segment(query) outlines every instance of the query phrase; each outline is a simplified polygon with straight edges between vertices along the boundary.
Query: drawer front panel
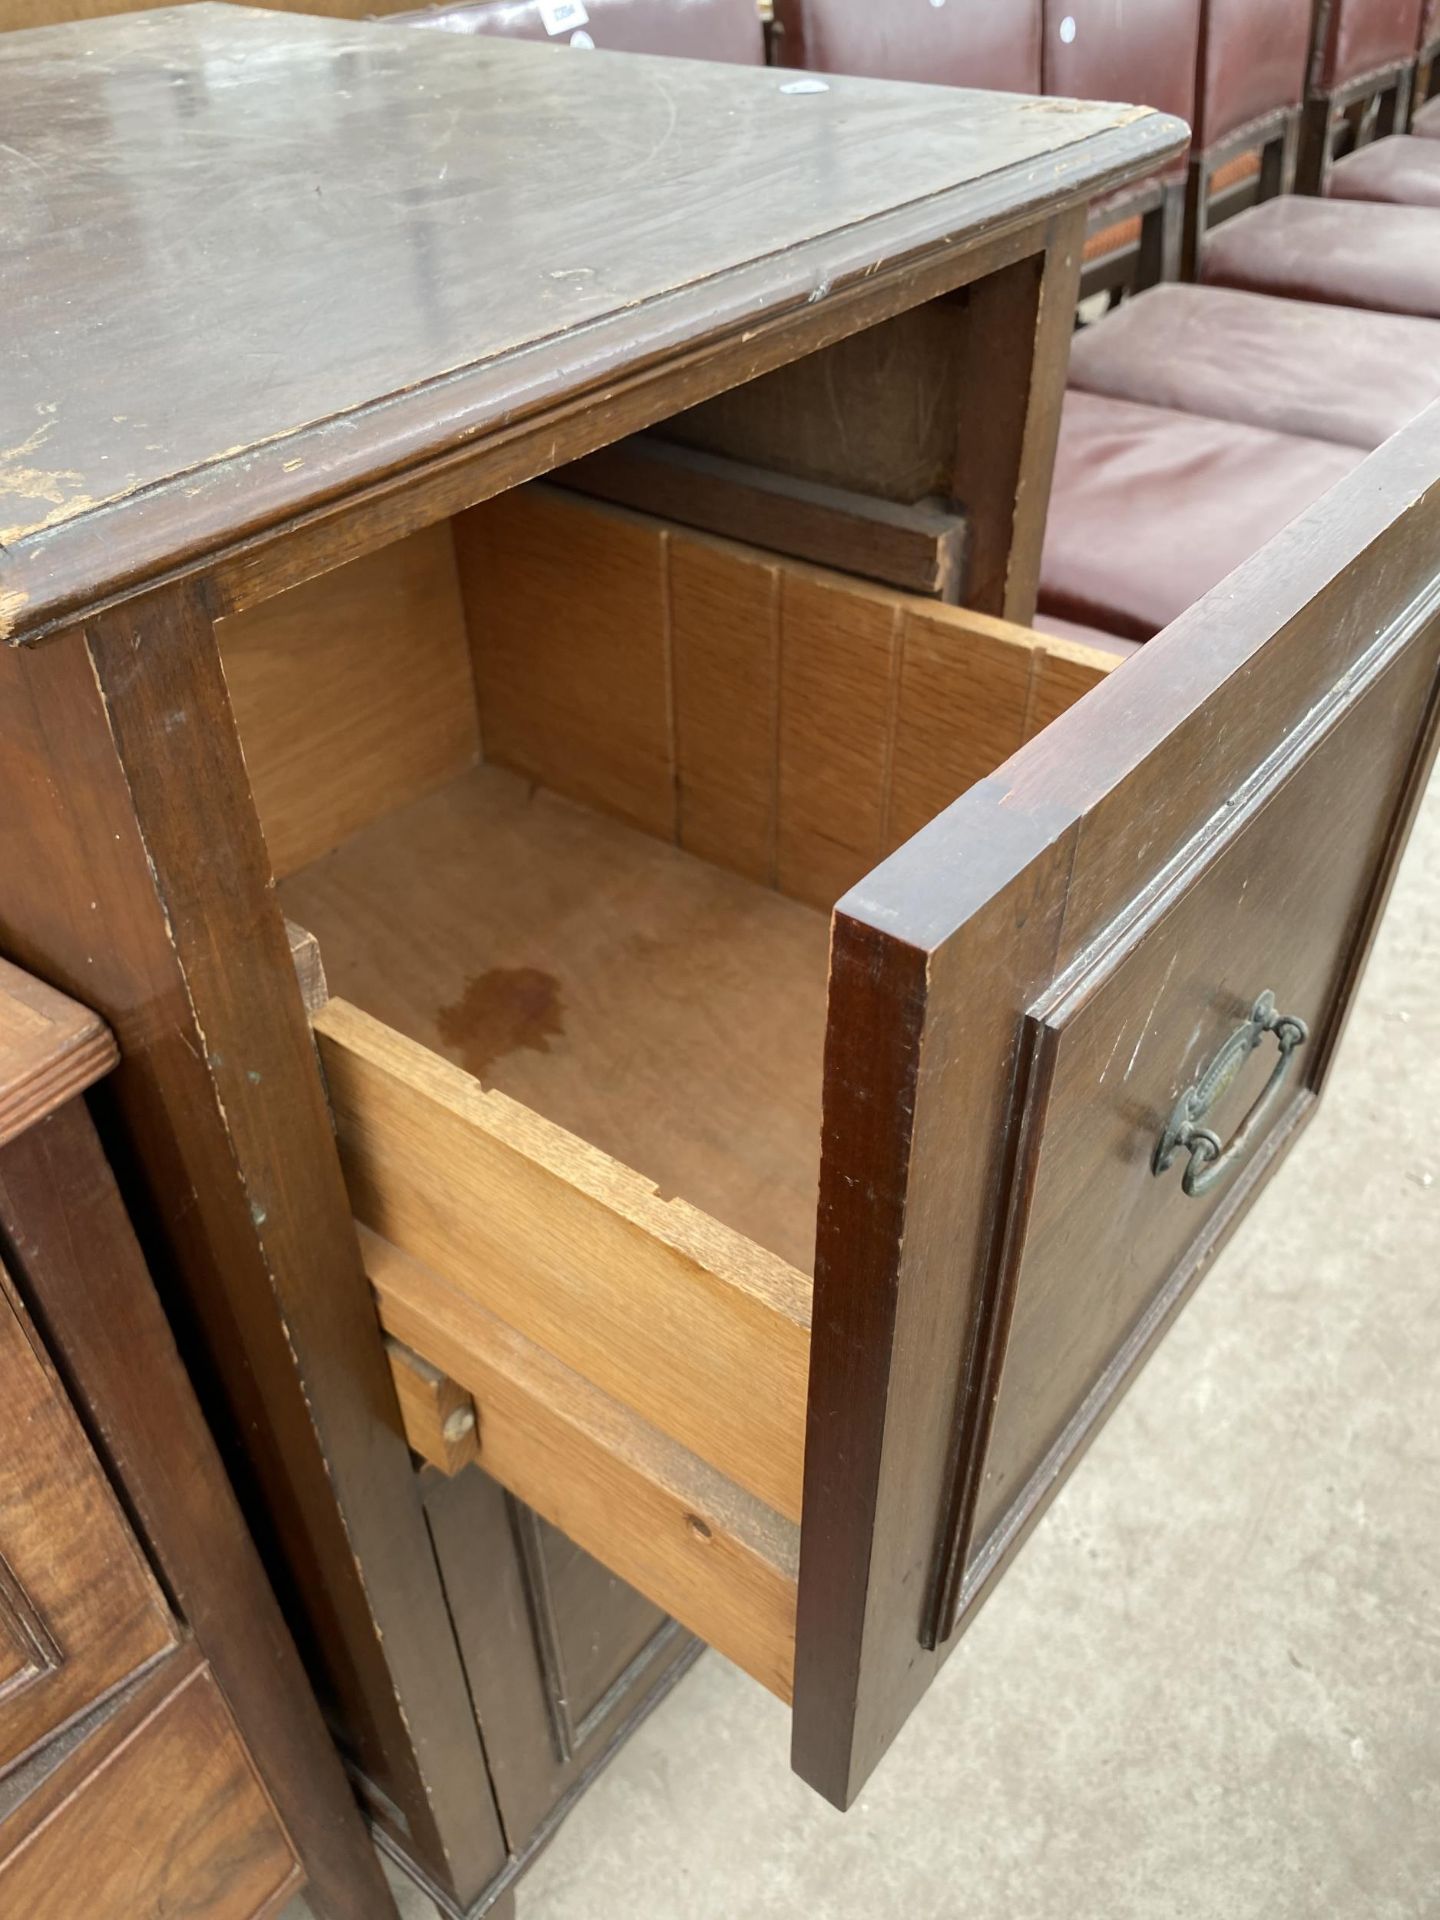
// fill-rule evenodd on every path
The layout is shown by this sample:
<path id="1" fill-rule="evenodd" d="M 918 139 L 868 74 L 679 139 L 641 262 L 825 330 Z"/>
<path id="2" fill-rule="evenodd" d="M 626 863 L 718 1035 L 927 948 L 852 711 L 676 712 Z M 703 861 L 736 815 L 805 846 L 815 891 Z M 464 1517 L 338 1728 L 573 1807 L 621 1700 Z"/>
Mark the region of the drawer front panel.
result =
<path id="1" fill-rule="evenodd" d="M 175 1643 L 169 1613 L 56 1378 L 37 1352 L 0 1276 L 0 1631 L 0 1775 L 24 1754 Z"/>
<path id="2" fill-rule="evenodd" d="M 1056 1447 L 1082 1439 L 1074 1424 L 1142 1321 L 1184 1286 L 1217 1212 L 1228 1208 L 1245 1167 L 1262 1159 L 1269 1134 L 1285 1128 L 1316 1087 L 1353 950 L 1379 876 L 1408 768 L 1410 742 L 1434 673 L 1434 646 L 1411 647 L 1279 788 L 1263 790 L 1178 879 L 1165 905 L 1031 1015 L 1023 1161 L 1006 1278 L 1011 1314 L 974 1529 L 977 1554 Z M 1243 1029 L 1238 1074 L 1196 1125 L 1228 1144 L 1279 1073 L 1278 1087 L 1234 1157 L 1212 1171 L 1210 1142 L 1198 1143 L 1193 1196 L 1184 1185 L 1191 1156 L 1182 1144 L 1163 1173 L 1153 1170 L 1157 1143 L 1182 1097 Z M 1254 1035 L 1249 1016 L 1263 992 L 1272 993 L 1279 1016 L 1298 1016 L 1308 1033 L 1284 1067 L 1274 1033 Z"/>
<path id="3" fill-rule="evenodd" d="M 842 1806 L 855 1796 L 973 1612 L 1228 1231 L 1295 1140 L 1321 1086 L 1435 750 L 1440 619 L 1440 406 L 1405 430 L 1152 644 L 925 828 L 838 903 L 833 939 L 794 1681 L 796 1769 Z M 1176 1117 L 1189 1129 L 1166 1171 L 1151 1172 L 1158 1141 Z M 1267 1019 L 1236 1042 L 1266 993 Z"/>
<path id="4" fill-rule="evenodd" d="M 277 1913 L 301 1881 L 293 1847 L 253 1769 L 211 1672 L 188 1652 L 170 1661 L 117 1704 L 0 1830 L 0 1913 L 18 1916 L 84 1916 L 86 1920 L 249 1920 Z"/>

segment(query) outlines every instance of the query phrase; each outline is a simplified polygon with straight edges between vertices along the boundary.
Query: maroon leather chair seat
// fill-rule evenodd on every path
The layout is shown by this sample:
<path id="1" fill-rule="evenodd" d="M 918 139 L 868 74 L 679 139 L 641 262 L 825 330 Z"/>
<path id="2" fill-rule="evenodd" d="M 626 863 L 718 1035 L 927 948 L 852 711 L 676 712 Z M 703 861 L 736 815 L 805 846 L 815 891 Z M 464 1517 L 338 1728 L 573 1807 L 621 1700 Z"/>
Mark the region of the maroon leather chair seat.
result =
<path id="1" fill-rule="evenodd" d="M 1440 94 L 1418 109 L 1412 124 L 1412 133 L 1416 136 L 1433 140 L 1440 140 Z"/>
<path id="2" fill-rule="evenodd" d="M 775 19 L 780 32 L 776 58 L 784 66 L 871 77 L 1035 94 L 1041 91 L 1040 0 L 921 0 L 775 0 Z"/>
<path id="3" fill-rule="evenodd" d="M 1069 385 L 1087 392 L 1371 451 L 1440 396 L 1440 322 L 1279 298 L 1218 287 L 1171 284 L 1138 295 L 1074 337 Z"/>
<path id="4" fill-rule="evenodd" d="M 1043 613 L 1141 641 L 1151 638 L 1334 485 L 1365 457 L 1356 449 L 1074 391 L 1065 400 L 1041 572 L 1040 605 Z"/>
<path id="5" fill-rule="evenodd" d="M 1203 282 L 1296 299 L 1440 319 L 1440 210 L 1374 203 L 1363 207 L 1347 201 L 1291 196 L 1272 199 L 1223 223 L 1208 235 L 1200 264 Z"/>
<path id="6" fill-rule="evenodd" d="M 586 22 L 583 30 L 595 46 L 615 51 L 666 54 L 745 64 L 764 64 L 763 32 L 754 0 L 585 0 Z M 537 41 L 550 40 L 537 0 L 471 0 L 467 3 L 386 16 L 386 24 L 402 24 L 473 35 L 495 35 Z M 552 37 L 558 45 L 567 43 L 572 36 L 566 30 Z"/>
<path id="7" fill-rule="evenodd" d="M 1333 163 L 1324 189 L 1331 198 L 1440 208 L 1440 141 L 1409 135 L 1395 135 L 1359 148 Z"/>

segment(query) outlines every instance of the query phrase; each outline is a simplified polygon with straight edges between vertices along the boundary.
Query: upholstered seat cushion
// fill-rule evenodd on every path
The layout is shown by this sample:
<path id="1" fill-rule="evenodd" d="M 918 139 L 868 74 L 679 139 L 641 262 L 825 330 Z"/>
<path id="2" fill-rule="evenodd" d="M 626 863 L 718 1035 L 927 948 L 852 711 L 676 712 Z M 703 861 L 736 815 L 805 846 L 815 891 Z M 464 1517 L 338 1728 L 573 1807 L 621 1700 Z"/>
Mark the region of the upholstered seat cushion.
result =
<path id="1" fill-rule="evenodd" d="M 1356 449 L 1073 391 L 1066 396 L 1042 562 L 1040 607 L 1049 614 L 1138 640 L 1150 639 L 1354 468 L 1364 456 Z"/>
<path id="2" fill-rule="evenodd" d="M 1440 208 L 1440 141 L 1409 135 L 1395 135 L 1359 148 L 1335 163 L 1327 178 L 1326 191 L 1331 198 L 1354 201 L 1385 202 L 1417 207 Z"/>
<path id="3" fill-rule="evenodd" d="M 1074 336 L 1069 385 L 1097 394 L 1371 450 L 1440 396 L 1440 321 L 1282 299 L 1214 286 L 1164 285 L 1141 294 Z"/>
<path id="4" fill-rule="evenodd" d="M 1440 209 L 1287 196 L 1270 200 L 1221 224 L 1206 237 L 1200 277 L 1206 282 L 1287 297 L 1440 319 Z"/>
<path id="5" fill-rule="evenodd" d="M 753 0 L 587 0 L 581 42 L 614 51 L 666 54 L 745 64 L 764 63 L 763 32 Z M 562 45 L 573 38 L 568 30 L 551 37 L 537 0 L 462 0 L 462 4 L 444 5 L 388 16 L 385 24 L 404 24 L 474 35 L 493 35 L 542 41 L 552 38 Z"/>
<path id="6" fill-rule="evenodd" d="M 1412 133 L 1416 136 L 1440 141 L 1440 94 L 1418 109 L 1412 123 Z"/>

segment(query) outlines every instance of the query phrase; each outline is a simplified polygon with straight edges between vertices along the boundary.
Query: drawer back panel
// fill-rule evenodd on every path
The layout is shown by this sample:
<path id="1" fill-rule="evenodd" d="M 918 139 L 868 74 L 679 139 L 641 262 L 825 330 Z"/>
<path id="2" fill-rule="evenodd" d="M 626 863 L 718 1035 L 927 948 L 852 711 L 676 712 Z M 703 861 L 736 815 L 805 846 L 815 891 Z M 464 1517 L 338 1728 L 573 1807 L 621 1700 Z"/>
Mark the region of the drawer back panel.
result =
<path id="1" fill-rule="evenodd" d="M 1114 668 L 1113 656 L 943 603 L 596 502 L 555 487 L 531 484 L 219 623 L 226 677 L 276 878 L 295 874 L 377 820 L 447 783 L 480 757 L 826 912 L 843 891 Z"/>
<path id="2" fill-rule="evenodd" d="M 486 758 L 824 911 L 839 894 L 1112 669 L 1112 657 L 990 618 L 578 498 L 554 488 L 530 486 L 464 514 L 455 525 Z"/>

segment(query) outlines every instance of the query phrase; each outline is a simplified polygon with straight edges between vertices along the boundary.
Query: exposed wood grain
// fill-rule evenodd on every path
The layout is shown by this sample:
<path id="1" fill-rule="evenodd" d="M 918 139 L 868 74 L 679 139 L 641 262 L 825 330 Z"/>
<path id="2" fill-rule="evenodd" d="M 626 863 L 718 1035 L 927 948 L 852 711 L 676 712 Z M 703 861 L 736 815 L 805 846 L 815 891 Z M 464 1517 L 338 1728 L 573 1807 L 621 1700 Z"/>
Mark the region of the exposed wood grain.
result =
<path id="1" fill-rule="evenodd" d="M 306 1014 L 313 1014 L 326 1004 L 329 993 L 320 946 L 314 935 L 288 919 L 285 924 L 286 935 Z"/>
<path id="2" fill-rule="evenodd" d="M 781 568 L 769 556 L 675 535 L 669 541 L 669 627 L 675 720 L 674 742 L 679 844 L 695 855 L 731 868 L 770 887 L 776 883 Z"/>
<path id="3" fill-rule="evenodd" d="M 169 1660 L 43 1782 L 26 1807 L 27 1830 L 14 1850 L 0 1856 L 0 1910 L 13 1915 L 85 1915 L 88 1920 L 161 1920 L 161 1916 L 213 1913 L 268 1920 L 300 1889 L 301 1875 L 282 1825 L 257 1778 L 209 1669 L 188 1649 Z"/>
<path id="4" fill-rule="evenodd" d="M 16 1764 L 32 1746 L 58 1732 L 176 1644 L 177 1628 L 69 1404 L 0 1267 L 0 1426 L 0 1772 Z"/>
<path id="5" fill-rule="evenodd" d="M 386 1348 L 407 1440 L 413 1450 L 441 1472 L 451 1476 L 476 1460 L 479 1449 L 476 1414 L 470 1392 L 396 1338 L 387 1338 Z"/>
<path id="6" fill-rule="evenodd" d="M 105 1087 L 106 1143 L 122 1156 L 149 1263 L 171 1298 L 209 1395 L 210 1422 L 235 1453 L 312 1652 L 360 1769 L 380 1786 L 377 1816 L 437 1873 L 477 1895 L 505 1860 L 480 1752 L 366 1288 L 315 1059 L 205 606 L 187 589 L 138 600 L 49 646 L 0 652 L 0 712 L 8 786 L 0 818 L 0 942 L 9 956 L 95 1006 L 116 1031 L 123 1059 Z M 409 1729 L 429 1727 L 423 1761 Z"/>
<path id="7" fill-rule="evenodd" d="M 487 766 L 391 816 L 284 885 L 284 905 L 319 937 L 334 992 L 653 1181 L 807 1272 L 813 1253 L 828 927 L 823 916 L 622 825 Z"/>
<path id="8" fill-rule="evenodd" d="M 491 502 L 455 523 L 460 571 L 473 646 L 486 757 L 669 840 L 675 830 L 665 577 L 665 533 L 654 524 L 610 510 L 577 506 L 544 488 Z"/>
<path id="9" fill-rule="evenodd" d="M 118 1048 L 106 1024 L 95 1014 L 0 958 L 0 1147 L 4 1145 L 109 1072 L 118 1058 Z"/>
<path id="10" fill-rule="evenodd" d="M 361 1243 L 386 1328 L 469 1387 L 480 1411 L 480 1465 L 589 1552 L 784 1699 L 789 1700 L 793 1665 L 796 1533 L 791 1525 L 595 1387 L 590 1376 L 570 1369 L 462 1292 L 372 1234 Z"/>
<path id="11" fill-rule="evenodd" d="M 440 783 L 477 758 L 480 740 L 450 528 L 443 523 L 291 590 L 270 603 L 218 622 L 216 631 L 247 770 L 277 879 L 324 853 L 369 820 Z"/>
<path id="12" fill-rule="evenodd" d="M 772 552 L 866 577 L 909 591 L 954 601 L 960 593 L 965 553 L 965 518 L 935 501 L 904 505 L 877 496 L 839 489 L 673 444 L 655 435 L 637 435 L 557 471 L 555 484 L 704 532 L 766 548 Z"/>
<path id="13" fill-rule="evenodd" d="M 901 609 L 891 594 L 791 573 L 783 582 L 781 679 L 779 700 L 777 881 L 781 891 L 826 909 L 881 857 L 885 843 L 887 800 L 900 661 Z"/>
<path id="14" fill-rule="evenodd" d="M 664 437 L 679 444 L 815 484 L 863 493 L 905 504 L 950 496 L 949 479 L 958 421 L 963 407 L 960 345 L 967 329 L 962 297 L 921 305 L 677 415 L 663 426 Z"/>
<path id="15" fill-rule="evenodd" d="M 94 1450 L 124 1494 L 128 1514 L 222 1687 L 248 1749 L 301 1857 L 312 1907 L 327 1920 L 393 1920 L 393 1907 L 339 1758 L 243 1521 L 84 1104 L 77 1100 L 0 1151 L 0 1233 L 11 1247 L 15 1279 L 75 1406 L 83 1409 Z M 123 1559 L 104 1566 L 107 1595 L 123 1580 Z"/>
<path id="16" fill-rule="evenodd" d="M 662 1201 L 649 1183 L 592 1147 L 475 1080 L 338 999 L 315 1022 L 356 1215 L 369 1226 L 441 1274 L 780 1512 L 798 1518 L 804 1395 L 809 1346 L 808 1279 L 680 1199 Z"/>
<path id="17" fill-rule="evenodd" d="M 1099 649 L 1055 635 L 1038 636 L 1043 643 L 1034 649 L 1030 697 L 1026 715 L 1025 739 L 1033 738 L 1104 680 L 1127 656 L 1103 653 Z"/>
<path id="18" fill-rule="evenodd" d="M 780 557 L 767 550 L 681 531 L 669 523 L 532 486 L 464 515 L 462 543 L 487 756 L 823 910 L 888 852 L 1104 675 L 1114 660 L 997 619 Z"/>
<path id="19" fill-rule="evenodd" d="M 965 294 L 964 326 L 957 330 L 954 378 L 963 406 L 942 491 L 966 509 L 970 527 L 970 552 L 961 596 L 969 607 L 1026 624 L 1035 613 L 1044 532 L 1082 260 L 1085 214 L 1076 208 L 1049 223 L 1044 250 L 972 285 Z"/>
<path id="20" fill-rule="evenodd" d="M 985 615 L 946 610 L 935 616 L 912 607 L 906 610 L 896 706 L 884 854 L 903 843 L 976 782 L 989 775 L 1049 718 L 1100 682 L 1117 662 L 1091 649 L 1060 641 Z"/>

